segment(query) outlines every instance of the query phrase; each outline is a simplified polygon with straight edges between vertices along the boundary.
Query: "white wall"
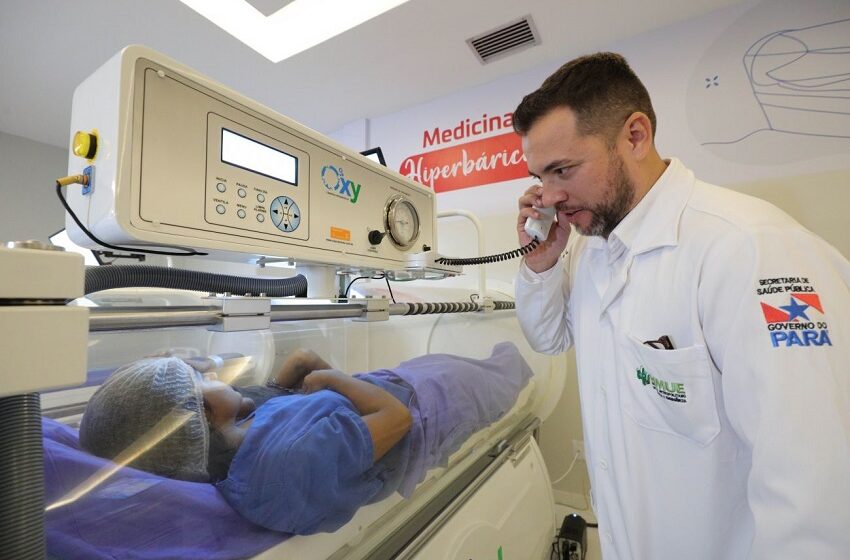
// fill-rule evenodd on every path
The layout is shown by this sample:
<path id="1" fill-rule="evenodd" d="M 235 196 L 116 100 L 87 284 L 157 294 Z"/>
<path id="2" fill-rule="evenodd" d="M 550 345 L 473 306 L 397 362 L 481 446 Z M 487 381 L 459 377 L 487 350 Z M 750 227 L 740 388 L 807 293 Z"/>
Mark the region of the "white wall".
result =
<path id="1" fill-rule="evenodd" d="M 845 75 L 849 55 L 819 58 L 832 59 L 822 67 L 770 64 L 770 76 L 795 78 L 812 87 L 804 94 L 782 85 L 758 86 L 770 80 L 757 72 L 758 80 L 749 81 L 745 67 L 754 59 L 747 56 L 747 47 L 784 29 L 796 49 L 827 49 L 846 53 L 850 38 L 850 4 L 844 0 L 812 0 L 802 3 L 791 0 L 762 0 L 729 8 L 612 46 L 625 54 L 650 91 L 659 121 L 657 144 L 662 155 L 676 155 L 703 180 L 763 198 L 777 205 L 850 258 L 850 230 L 846 216 L 850 205 L 850 98 L 847 81 L 828 84 Z M 761 98 L 764 104 L 798 107 L 784 115 L 766 114 L 770 106 L 761 107 L 754 92 L 760 89 L 770 90 L 769 99 Z M 788 49 L 788 43 L 774 46 Z M 717 85 L 709 83 L 717 75 Z"/>
<path id="2" fill-rule="evenodd" d="M 850 203 L 850 125 L 844 138 L 795 133 L 794 126 L 810 134 L 809 112 L 795 114 L 789 131 L 763 130 L 730 144 L 710 144 L 717 140 L 734 140 L 766 126 L 743 64 L 748 46 L 778 30 L 793 30 L 850 17 L 850 3 L 840 0 L 814 0 L 804 3 L 787 0 L 768 0 L 741 4 L 608 46 L 609 50 L 623 53 L 650 91 L 659 122 L 657 144 L 663 157 L 677 156 L 702 179 L 766 199 L 779 206 L 850 257 L 850 230 L 847 217 Z M 564 59 L 478 87 L 348 127 L 337 136 L 342 143 L 351 143 L 351 130 L 368 129 L 370 146 L 382 146 L 388 165 L 396 170 L 406 157 L 445 146 L 423 146 L 424 130 L 452 128 L 465 119 L 511 112 L 522 98 L 563 62 L 584 53 L 564 53 Z M 485 225 L 487 254 L 502 252 L 516 247 L 515 221 L 517 196 L 532 183 L 527 178 L 438 194 L 438 209 L 460 208 L 477 212 Z M 553 478 L 563 473 L 572 458 L 571 440 L 582 438 L 574 363 L 570 357 L 566 363 L 567 385 L 556 412 L 542 425 L 542 449 Z M 476 246 L 472 227 L 461 219 L 441 220 L 438 229 L 438 250 L 444 254 L 460 256 L 475 255 Z M 583 462 L 556 489 L 556 496 L 579 507 L 588 484 Z M 830 28 L 831 35 L 820 28 L 798 31 L 799 36 L 824 48 L 848 44 L 844 28 Z M 519 261 L 510 261 L 488 266 L 486 275 L 494 285 L 510 287 Z M 850 119 L 850 98 L 845 89 L 837 95 L 837 113 L 844 111 Z M 478 270 L 467 266 L 466 284 L 474 288 Z"/>
<path id="3" fill-rule="evenodd" d="M 67 175 L 67 151 L 56 147 L 0 132 L 0 217 L 0 241 L 9 241 L 35 239 L 46 241 L 48 237 L 64 227 L 64 211 L 56 197 L 54 187 L 56 178 Z"/>

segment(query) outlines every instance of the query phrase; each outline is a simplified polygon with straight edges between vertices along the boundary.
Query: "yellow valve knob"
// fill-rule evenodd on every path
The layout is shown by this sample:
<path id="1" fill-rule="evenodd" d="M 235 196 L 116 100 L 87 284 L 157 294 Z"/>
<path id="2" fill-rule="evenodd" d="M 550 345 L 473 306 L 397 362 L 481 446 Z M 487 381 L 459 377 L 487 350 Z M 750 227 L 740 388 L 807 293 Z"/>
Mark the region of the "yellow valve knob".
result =
<path id="1" fill-rule="evenodd" d="M 72 146 L 72 150 L 75 155 L 90 160 L 94 159 L 97 149 L 97 135 L 94 133 L 90 133 L 81 131 L 77 131 L 74 136 Z"/>

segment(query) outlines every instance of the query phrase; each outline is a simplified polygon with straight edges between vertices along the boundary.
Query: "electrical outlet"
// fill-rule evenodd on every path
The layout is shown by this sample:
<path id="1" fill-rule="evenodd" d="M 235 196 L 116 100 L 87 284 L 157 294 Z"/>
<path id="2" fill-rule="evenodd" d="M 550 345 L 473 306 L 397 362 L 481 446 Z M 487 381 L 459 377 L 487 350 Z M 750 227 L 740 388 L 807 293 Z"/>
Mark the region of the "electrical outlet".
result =
<path id="1" fill-rule="evenodd" d="M 572 440 L 573 457 L 578 454 L 577 460 L 585 461 L 585 455 L 584 444 L 583 440 Z"/>

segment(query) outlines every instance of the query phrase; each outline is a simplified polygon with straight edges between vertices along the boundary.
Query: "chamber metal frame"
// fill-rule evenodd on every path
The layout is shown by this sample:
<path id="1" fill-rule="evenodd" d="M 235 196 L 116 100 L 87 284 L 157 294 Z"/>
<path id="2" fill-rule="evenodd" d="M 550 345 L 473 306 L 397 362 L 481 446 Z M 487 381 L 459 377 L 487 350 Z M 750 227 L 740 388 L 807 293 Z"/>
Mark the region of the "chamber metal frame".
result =
<path id="1" fill-rule="evenodd" d="M 89 308 L 89 332 L 195 326 L 215 326 L 222 322 L 223 316 L 221 308 L 213 306 L 174 306 L 170 307 L 123 307 Z M 347 303 L 271 305 L 270 322 L 296 321 L 322 319 L 366 319 L 371 311 L 368 302 L 381 300 L 364 299 L 363 303 L 357 302 Z M 513 301 L 500 301 L 492 302 L 486 298 L 480 302 L 406 303 L 389 303 L 387 312 L 390 316 L 494 311 L 514 309 Z"/>

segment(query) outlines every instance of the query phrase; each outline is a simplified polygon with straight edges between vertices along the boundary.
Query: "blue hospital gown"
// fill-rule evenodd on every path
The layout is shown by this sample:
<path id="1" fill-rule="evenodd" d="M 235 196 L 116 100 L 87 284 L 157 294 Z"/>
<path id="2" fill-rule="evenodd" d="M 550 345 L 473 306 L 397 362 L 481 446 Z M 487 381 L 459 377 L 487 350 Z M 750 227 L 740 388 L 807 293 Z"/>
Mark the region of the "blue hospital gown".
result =
<path id="1" fill-rule="evenodd" d="M 272 398 L 256 410 L 254 420 L 232 462 L 226 479 L 216 485 L 231 506 L 247 519 L 264 527 L 292 534 L 308 534 L 334 531 L 349 521 L 361 506 L 382 499 L 396 491 L 408 498 L 429 468 L 445 464 L 449 456 L 473 433 L 497 420 L 510 409 L 531 375 L 531 371 L 513 344 L 503 343 L 496 346 L 490 359 L 475 360 L 449 355 L 432 354 L 410 360 L 391 370 L 381 370 L 356 377 L 386 389 L 409 407 L 414 421 L 410 432 L 379 461 L 374 463 L 372 441 L 366 425 L 351 402 L 340 394 L 326 390 L 307 395 L 290 395 Z"/>

